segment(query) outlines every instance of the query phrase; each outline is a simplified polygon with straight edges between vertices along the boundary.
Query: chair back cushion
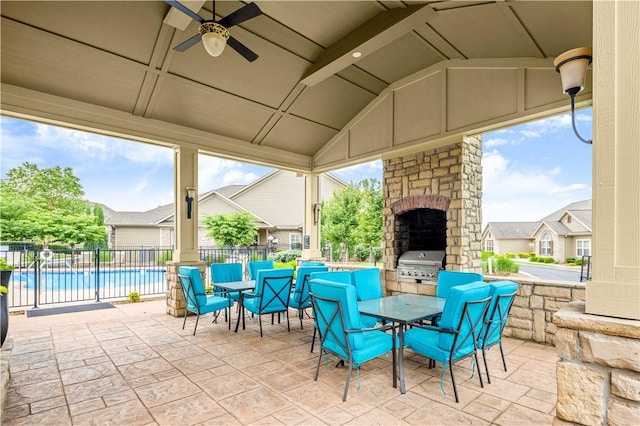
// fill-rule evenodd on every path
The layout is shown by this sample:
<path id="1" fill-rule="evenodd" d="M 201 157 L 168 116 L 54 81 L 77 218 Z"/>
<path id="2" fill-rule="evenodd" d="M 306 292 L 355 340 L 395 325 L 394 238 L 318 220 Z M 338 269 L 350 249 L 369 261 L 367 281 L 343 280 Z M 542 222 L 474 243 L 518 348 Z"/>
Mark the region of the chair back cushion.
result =
<path id="1" fill-rule="evenodd" d="M 314 305 L 314 316 L 320 335 L 323 339 L 323 346 L 342 357 L 349 357 L 347 346 L 352 350 L 357 350 L 363 347 L 363 336 L 359 333 L 350 333 L 347 338 L 346 329 L 355 330 L 361 328 L 355 287 L 348 284 L 312 278 L 310 282 L 311 297 Z"/>
<path id="2" fill-rule="evenodd" d="M 379 268 L 367 268 L 369 269 L 356 270 L 352 271 L 351 275 L 352 277 L 352 282 L 356 289 L 358 300 L 366 300 L 383 297 L 381 277 Z"/>
<path id="3" fill-rule="evenodd" d="M 300 266 L 325 266 L 325 264 L 324 262 L 316 261 L 303 261 Z"/>
<path id="4" fill-rule="evenodd" d="M 274 269 L 274 260 L 266 260 L 264 261 L 249 261 L 247 264 L 248 275 L 250 280 L 257 280 L 257 271 L 261 269 Z"/>
<path id="5" fill-rule="evenodd" d="M 481 332 L 490 300 L 490 287 L 486 282 L 477 281 L 472 283 L 456 286 L 451 289 L 447 298 L 439 324 L 440 329 L 457 330 L 457 335 L 449 333 L 440 333 L 438 345 L 441 349 L 452 351 L 453 359 L 471 353 L 475 348 Z"/>
<path id="6" fill-rule="evenodd" d="M 489 307 L 485 323 L 485 329 L 482 336 L 481 345 L 489 346 L 500 340 L 502 332 L 507 322 L 509 313 L 514 299 L 518 289 L 518 284 L 511 281 L 498 281 L 489 283 L 492 297 Z"/>
<path id="7" fill-rule="evenodd" d="M 242 263 L 212 263 L 210 266 L 211 276 L 213 283 L 217 283 L 239 281 L 243 281 L 242 267 Z"/>
<path id="8" fill-rule="evenodd" d="M 200 270 L 198 267 L 186 266 L 179 266 L 178 272 L 188 306 L 192 310 L 197 309 L 198 306 L 202 306 L 206 304 L 206 295 L 201 276 Z"/>
<path id="9" fill-rule="evenodd" d="M 306 308 L 311 306 L 311 303 L 309 293 L 309 286 L 310 276 L 312 273 L 323 272 L 327 272 L 328 268 L 325 266 L 300 266 L 297 271 L 295 289 L 292 291 L 289 304 L 296 308 Z"/>
<path id="10" fill-rule="evenodd" d="M 451 288 L 456 286 L 484 280 L 484 278 L 482 274 L 470 272 L 450 271 L 443 270 L 438 273 L 436 292 L 436 296 L 446 298 Z"/>
<path id="11" fill-rule="evenodd" d="M 275 269 L 261 269 L 257 270 L 256 286 L 253 292 L 260 295 L 260 302 L 256 309 L 260 314 L 286 311 L 288 307 L 289 296 L 293 281 L 293 274 L 294 272 L 292 268 L 279 268 Z"/>
<path id="12" fill-rule="evenodd" d="M 329 280 L 327 281 L 337 282 L 345 284 L 352 284 L 352 279 L 350 271 L 329 271 L 325 272 L 313 272 L 310 278 L 311 280 L 316 279 Z"/>

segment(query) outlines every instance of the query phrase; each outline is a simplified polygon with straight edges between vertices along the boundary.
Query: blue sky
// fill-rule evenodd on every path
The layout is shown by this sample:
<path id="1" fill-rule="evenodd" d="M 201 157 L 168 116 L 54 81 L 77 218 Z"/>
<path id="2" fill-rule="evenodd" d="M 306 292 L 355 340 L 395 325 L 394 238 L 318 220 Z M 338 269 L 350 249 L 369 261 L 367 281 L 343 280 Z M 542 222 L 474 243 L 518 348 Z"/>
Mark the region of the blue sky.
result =
<path id="1" fill-rule="evenodd" d="M 71 167 L 82 183 L 87 199 L 104 204 L 117 211 L 142 211 L 173 202 L 173 157 L 171 149 L 0 116 L 0 169 L 2 178 L 6 177 L 7 171 L 26 162 L 36 163 L 40 168 L 55 166 Z M 483 134 L 483 221 L 535 221 L 570 202 L 591 198 L 591 161 L 592 147 L 579 141 L 572 133 L 570 115 L 565 114 Z M 247 184 L 269 173 L 274 169 L 208 156 L 200 156 L 198 189 L 203 192 L 230 184 Z M 382 165 L 380 160 L 334 171 L 333 174 L 346 182 L 357 182 L 366 178 L 382 179 Z M 577 111 L 578 126 L 583 137 L 591 138 L 591 109 Z"/>

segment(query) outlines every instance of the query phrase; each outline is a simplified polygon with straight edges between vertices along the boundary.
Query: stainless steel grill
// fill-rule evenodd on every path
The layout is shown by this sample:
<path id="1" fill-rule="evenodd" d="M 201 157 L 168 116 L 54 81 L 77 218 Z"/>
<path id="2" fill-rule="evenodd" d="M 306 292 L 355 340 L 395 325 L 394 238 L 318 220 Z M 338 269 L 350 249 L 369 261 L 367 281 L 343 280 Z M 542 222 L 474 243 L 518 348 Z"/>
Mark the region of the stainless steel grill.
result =
<path id="1" fill-rule="evenodd" d="M 445 255 L 445 251 L 437 250 L 429 251 L 407 251 L 400 256 L 397 269 L 399 278 L 413 278 L 417 280 L 436 281 L 439 273 L 443 266 L 443 262 Z"/>

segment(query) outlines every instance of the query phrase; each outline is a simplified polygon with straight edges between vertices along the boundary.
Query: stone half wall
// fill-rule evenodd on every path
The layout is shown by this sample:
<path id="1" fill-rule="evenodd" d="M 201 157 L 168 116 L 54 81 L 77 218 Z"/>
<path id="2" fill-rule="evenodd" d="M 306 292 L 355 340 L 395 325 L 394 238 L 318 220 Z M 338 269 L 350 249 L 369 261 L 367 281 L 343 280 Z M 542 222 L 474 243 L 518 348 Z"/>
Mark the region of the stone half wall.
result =
<path id="1" fill-rule="evenodd" d="M 557 378 L 558 392 L 554 425 L 578 424 L 583 425 L 640 425 L 640 321 L 586 314 L 584 301 L 573 302 L 559 310 L 554 316 L 554 323 L 557 328 L 555 343 L 560 360 L 557 367 Z"/>
<path id="2" fill-rule="evenodd" d="M 383 160 L 383 242 L 383 262 L 386 270 L 385 277 L 388 290 L 405 291 L 401 288 L 414 288 L 415 282 L 402 283 L 397 281 L 396 270 L 398 258 L 404 250 L 399 242 L 400 226 L 397 222 L 397 214 L 413 209 L 426 208 L 446 211 L 446 269 L 461 271 L 481 271 L 481 224 L 482 173 L 481 164 L 482 150 L 480 136 L 465 137 L 461 142 L 430 150 L 391 159 Z M 410 292 L 422 292 L 418 289 Z"/>

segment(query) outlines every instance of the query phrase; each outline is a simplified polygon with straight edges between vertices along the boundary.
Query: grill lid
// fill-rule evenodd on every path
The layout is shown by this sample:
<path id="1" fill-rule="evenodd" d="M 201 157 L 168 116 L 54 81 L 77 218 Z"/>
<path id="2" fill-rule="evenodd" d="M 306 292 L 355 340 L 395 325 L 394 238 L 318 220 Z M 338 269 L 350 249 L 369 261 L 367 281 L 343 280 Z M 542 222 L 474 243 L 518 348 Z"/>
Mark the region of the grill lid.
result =
<path id="1" fill-rule="evenodd" d="M 441 267 L 443 261 L 445 256 L 445 251 L 441 250 L 432 250 L 430 251 L 405 251 L 400 257 L 398 261 L 398 266 L 436 266 Z"/>

